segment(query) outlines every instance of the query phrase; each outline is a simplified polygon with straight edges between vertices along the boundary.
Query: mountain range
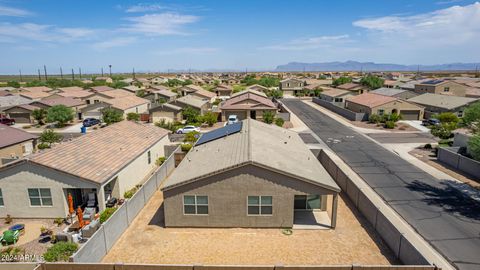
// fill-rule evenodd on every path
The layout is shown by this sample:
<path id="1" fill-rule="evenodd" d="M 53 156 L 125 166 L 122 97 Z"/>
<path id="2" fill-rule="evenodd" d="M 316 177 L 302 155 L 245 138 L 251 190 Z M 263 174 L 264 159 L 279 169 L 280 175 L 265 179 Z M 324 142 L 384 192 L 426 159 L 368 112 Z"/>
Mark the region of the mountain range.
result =
<path id="1" fill-rule="evenodd" d="M 471 70 L 480 69 L 480 63 L 455 63 L 431 65 L 406 65 L 386 63 L 362 62 L 353 61 L 339 62 L 306 63 L 298 62 L 291 62 L 287 64 L 277 66 L 275 70 L 280 72 L 291 71 L 418 71 L 416 70 L 425 71 L 448 71 Z"/>

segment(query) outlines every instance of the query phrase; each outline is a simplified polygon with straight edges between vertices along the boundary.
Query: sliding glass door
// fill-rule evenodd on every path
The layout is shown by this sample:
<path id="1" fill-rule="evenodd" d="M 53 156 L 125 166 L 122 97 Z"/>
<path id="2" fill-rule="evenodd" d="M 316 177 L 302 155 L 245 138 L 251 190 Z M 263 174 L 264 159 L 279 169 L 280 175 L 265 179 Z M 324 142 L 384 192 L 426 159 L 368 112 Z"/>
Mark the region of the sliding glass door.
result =
<path id="1" fill-rule="evenodd" d="M 295 195 L 294 198 L 294 209 L 297 210 L 308 210 L 321 209 L 321 196 L 319 195 Z"/>

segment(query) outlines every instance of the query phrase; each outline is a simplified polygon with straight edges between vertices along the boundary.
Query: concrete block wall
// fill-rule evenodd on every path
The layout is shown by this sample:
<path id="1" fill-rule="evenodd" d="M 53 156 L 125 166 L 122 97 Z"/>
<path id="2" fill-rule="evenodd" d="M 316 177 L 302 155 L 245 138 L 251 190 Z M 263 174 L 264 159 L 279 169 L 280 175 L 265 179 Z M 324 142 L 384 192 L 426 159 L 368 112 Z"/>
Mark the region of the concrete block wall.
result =
<path id="1" fill-rule="evenodd" d="M 446 147 L 442 148 L 439 148 L 438 151 L 437 159 L 442 162 L 456 169 L 471 175 L 475 177 L 480 178 L 480 161 L 477 161 L 462 155 L 458 153 L 460 147 Z"/>
<path id="2" fill-rule="evenodd" d="M 106 251 L 110 250 L 112 247 L 120 237 L 124 231 L 128 228 L 129 223 L 127 213 L 127 207 L 120 207 L 109 219 L 103 226 L 105 232 Z"/>
<path id="3" fill-rule="evenodd" d="M 331 103 L 316 97 L 315 97 L 311 100 L 315 103 L 348 119 L 348 120 L 355 121 L 364 121 L 368 120 L 368 115 L 364 113 L 359 113 L 340 107 L 335 105 Z"/>

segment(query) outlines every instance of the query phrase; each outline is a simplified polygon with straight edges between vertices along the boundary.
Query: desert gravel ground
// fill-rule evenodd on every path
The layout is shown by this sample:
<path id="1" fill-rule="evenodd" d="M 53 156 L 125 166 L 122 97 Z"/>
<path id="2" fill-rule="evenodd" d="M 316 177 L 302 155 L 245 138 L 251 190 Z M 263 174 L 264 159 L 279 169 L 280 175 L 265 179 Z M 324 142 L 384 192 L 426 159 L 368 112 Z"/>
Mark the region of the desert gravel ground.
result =
<path id="1" fill-rule="evenodd" d="M 249 265 L 327 265 L 348 264 L 381 265 L 398 264 L 387 247 L 359 213 L 352 208 L 351 204 L 345 196 L 340 197 L 339 202 L 337 228 L 333 230 L 294 230 L 292 235 L 284 235 L 280 229 L 243 229 L 239 228 L 223 229 L 163 228 L 163 220 L 162 193 L 158 190 L 149 202 L 103 260 L 106 263 L 185 264 L 208 265 L 230 265 L 234 264 Z"/>

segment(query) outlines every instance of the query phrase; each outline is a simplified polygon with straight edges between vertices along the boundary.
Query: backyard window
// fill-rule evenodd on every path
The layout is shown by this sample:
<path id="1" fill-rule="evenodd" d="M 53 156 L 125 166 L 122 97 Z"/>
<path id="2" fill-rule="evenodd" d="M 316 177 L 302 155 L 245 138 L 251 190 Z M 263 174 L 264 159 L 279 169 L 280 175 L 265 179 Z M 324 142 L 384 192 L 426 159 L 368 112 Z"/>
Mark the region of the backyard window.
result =
<path id="1" fill-rule="evenodd" d="M 444 92 L 449 92 L 449 87 L 444 87 Z"/>
<path id="2" fill-rule="evenodd" d="M 342 102 L 343 100 L 343 98 L 335 98 L 335 102 Z"/>
<path id="3" fill-rule="evenodd" d="M 248 196 L 248 215 L 272 215 L 273 211 L 272 202 L 272 196 Z"/>
<path id="4" fill-rule="evenodd" d="M 378 111 L 378 115 L 384 115 L 384 110 L 383 109 L 379 109 Z"/>
<path id="5" fill-rule="evenodd" d="M 0 191 L 0 206 L 4 206 L 3 194 L 1 188 Z"/>
<path id="6" fill-rule="evenodd" d="M 208 215 L 208 196 L 186 195 L 184 197 L 184 214 L 195 215 Z"/>
<path id="7" fill-rule="evenodd" d="M 148 164 L 151 164 L 151 152 L 149 151 L 147 152 Z"/>
<path id="8" fill-rule="evenodd" d="M 28 188 L 28 193 L 30 201 L 30 205 L 33 206 L 52 206 L 53 204 L 51 193 L 50 189 L 44 188 Z"/>

